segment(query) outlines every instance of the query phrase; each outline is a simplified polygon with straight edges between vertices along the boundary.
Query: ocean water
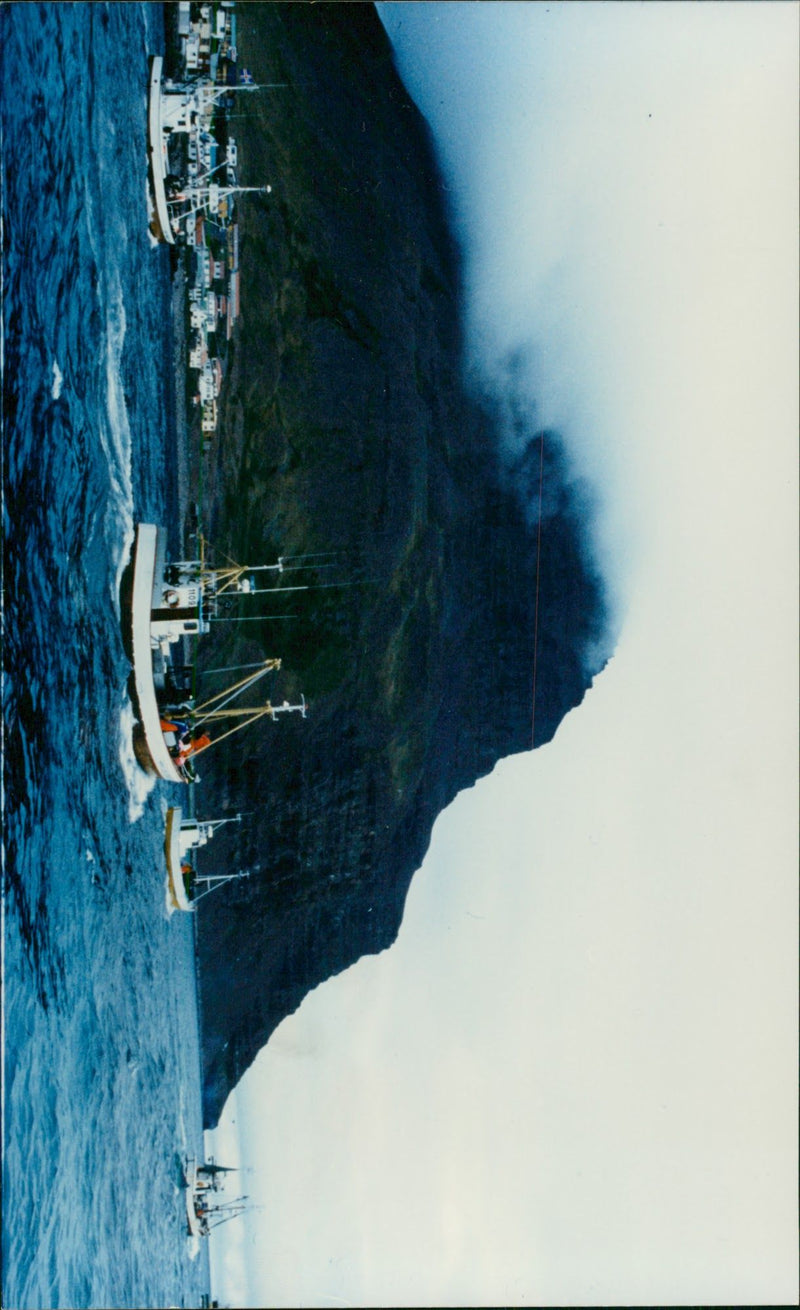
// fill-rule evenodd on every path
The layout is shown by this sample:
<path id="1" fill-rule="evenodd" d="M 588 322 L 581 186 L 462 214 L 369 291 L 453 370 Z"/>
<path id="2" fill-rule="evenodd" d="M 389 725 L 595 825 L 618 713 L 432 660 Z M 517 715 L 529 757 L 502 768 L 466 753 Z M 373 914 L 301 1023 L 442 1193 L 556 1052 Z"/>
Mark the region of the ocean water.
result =
<path id="1" fill-rule="evenodd" d="M 176 474 L 168 251 L 153 248 L 146 229 L 146 57 L 164 49 L 163 13 L 160 4 L 17 4 L 0 7 L 2 78 L 3 358 L 3 800 L 4 840 L 3 959 L 3 1306 L 196 1306 L 209 1287 L 207 1251 L 193 1248 L 186 1236 L 180 1158 L 202 1151 L 199 1043 L 192 918 L 167 912 L 162 843 L 170 786 L 146 779 L 133 759 L 127 661 L 121 632 L 119 585 L 138 519 L 174 523 Z"/>

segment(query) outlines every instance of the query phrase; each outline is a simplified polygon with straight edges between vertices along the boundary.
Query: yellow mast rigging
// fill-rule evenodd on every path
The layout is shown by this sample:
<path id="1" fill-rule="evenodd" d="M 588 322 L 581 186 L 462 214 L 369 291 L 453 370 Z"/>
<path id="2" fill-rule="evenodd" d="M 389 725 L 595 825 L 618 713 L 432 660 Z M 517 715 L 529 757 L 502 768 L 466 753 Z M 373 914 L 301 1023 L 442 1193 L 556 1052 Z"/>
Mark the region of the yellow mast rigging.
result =
<path id="1" fill-rule="evenodd" d="M 281 659 L 271 658 L 264 661 L 257 671 L 217 693 L 192 710 L 191 715 L 193 730 L 207 722 L 234 718 L 243 720 L 220 736 L 192 750 L 193 758 L 243 728 L 263 717 L 271 717 L 274 721 L 281 713 L 300 713 L 304 719 L 308 711 L 305 697 L 301 695 L 301 701 L 293 706 L 285 699 L 281 705 L 273 706 L 269 699 L 261 706 L 234 709 L 228 708 L 231 701 L 269 672 L 281 669 Z"/>
<path id="2" fill-rule="evenodd" d="M 293 705 L 286 701 L 276 707 L 268 700 L 260 707 L 229 709 L 221 709 L 206 715 L 204 721 L 228 718 L 242 718 L 242 721 L 219 736 L 192 751 L 192 759 L 237 732 L 264 717 L 269 717 L 275 720 L 279 714 L 299 712 L 304 719 L 307 713 L 305 698 L 301 696 L 301 702 Z"/>

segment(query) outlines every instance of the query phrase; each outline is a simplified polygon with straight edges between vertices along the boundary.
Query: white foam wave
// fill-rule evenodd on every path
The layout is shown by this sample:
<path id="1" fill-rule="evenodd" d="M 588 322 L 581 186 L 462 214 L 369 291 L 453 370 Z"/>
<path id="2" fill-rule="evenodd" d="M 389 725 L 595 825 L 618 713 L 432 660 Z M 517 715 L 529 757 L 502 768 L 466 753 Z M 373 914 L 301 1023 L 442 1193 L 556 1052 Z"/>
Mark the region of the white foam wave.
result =
<path id="1" fill-rule="evenodd" d="M 156 779 L 145 774 L 137 762 L 133 749 L 133 732 L 135 720 L 134 709 L 127 695 L 120 711 L 119 758 L 129 794 L 129 819 L 132 824 L 142 817 L 147 800 L 156 786 Z"/>
<path id="2" fill-rule="evenodd" d="M 119 555 L 117 560 L 114 581 L 112 585 L 112 600 L 117 613 L 121 618 L 120 601 L 120 591 L 122 579 L 125 569 L 132 555 L 133 544 L 135 539 L 135 532 L 132 511 L 130 517 L 123 520 L 122 542 Z"/>
<path id="3" fill-rule="evenodd" d="M 110 484 L 109 502 L 106 512 L 106 537 L 115 565 L 111 583 L 111 601 L 119 615 L 120 611 L 120 587 L 123 574 L 129 560 L 135 535 L 133 512 L 133 493 L 131 455 L 132 446 L 130 426 L 122 381 L 121 365 L 126 328 L 126 318 L 122 288 L 117 270 L 112 267 L 107 273 L 108 285 L 105 348 L 106 411 L 100 425 L 100 440 L 106 457 Z M 141 818 L 148 798 L 156 785 L 156 780 L 146 775 L 137 762 L 132 746 L 135 717 L 130 699 L 125 696 L 120 712 L 119 757 L 129 796 L 129 819 L 132 824 Z"/>
<path id="4" fill-rule="evenodd" d="M 107 461 L 110 484 L 110 495 L 106 518 L 107 537 L 116 564 L 115 575 L 112 585 L 113 601 L 118 610 L 121 578 L 129 558 L 134 536 L 131 430 L 122 381 L 122 354 L 127 326 L 123 293 L 118 271 L 111 266 L 108 275 L 105 350 L 106 414 L 100 428 L 100 438 Z"/>
<path id="5" fill-rule="evenodd" d="M 63 375 L 61 371 L 57 360 L 54 359 L 52 365 L 53 380 L 51 393 L 54 400 L 58 400 L 61 394 L 63 383 Z"/>
<path id="6" fill-rule="evenodd" d="M 189 1155 L 189 1135 L 187 1130 L 186 1119 L 185 1089 L 182 1081 L 179 1086 L 178 1128 L 180 1147 L 183 1156 L 188 1159 Z"/>
<path id="7" fill-rule="evenodd" d="M 151 226 L 155 217 L 155 208 L 153 203 L 149 179 L 146 184 L 146 203 L 148 219 L 147 237 L 149 244 L 151 250 L 157 248 L 160 244 L 159 240 L 153 233 Z"/>
<path id="8" fill-rule="evenodd" d="M 170 890 L 169 874 L 166 873 L 164 879 L 165 914 L 167 918 L 171 919 L 174 914 L 178 913 L 172 901 Z M 162 797 L 161 806 L 162 817 L 166 825 L 166 818 L 168 807 L 168 801 Z M 185 1129 L 181 1125 L 181 1132 L 185 1138 Z"/>

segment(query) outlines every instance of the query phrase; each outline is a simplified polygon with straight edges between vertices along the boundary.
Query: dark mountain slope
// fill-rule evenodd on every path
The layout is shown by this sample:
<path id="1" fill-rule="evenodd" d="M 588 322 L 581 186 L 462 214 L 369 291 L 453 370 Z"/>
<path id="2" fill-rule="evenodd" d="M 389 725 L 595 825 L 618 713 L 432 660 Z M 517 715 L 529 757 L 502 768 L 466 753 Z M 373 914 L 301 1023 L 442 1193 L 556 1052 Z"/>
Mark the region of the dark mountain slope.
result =
<path id="1" fill-rule="evenodd" d="M 504 755 L 530 748 L 537 555 L 537 526 L 500 465 L 494 416 L 468 397 L 462 380 L 459 262 L 447 225 L 442 188 L 426 127 L 395 72 L 387 39 L 371 5 L 246 5 L 239 9 L 239 53 L 258 81 L 290 84 L 255 94 L 231 127 L 240 142 L 243 181 L 272 183 L 272 196 L 248 198 L 241 207 L 242 318 L 226 380 L 219 446 L 206 473 L 214 544 L 239 559 L 257 562 L 309 552 L 332 552 L 319 572 L 282 575 L 327 586 L 242 602 L 242 614 L 286 612 L 295 618 L 217 627 L 202 657 L 214 669 L 277 653 L 285 662 L 271 689 L 274 700 L 305 693 L 312 705 L 306 722 L 290 717 L 249 730 L 205 756 L 199 809 L 244 808 L 251 816 L 206 852 L 202 867 L 249 867 L 253 875 L 198 908 L 207 1125 L 216 1122 L 225 1097 L 274 1028 L 318 982 L 395 940 L 411 876 L 423 859 L 434 819 L 442 807 Z M 590 683 L 585 655 L 604 628 L 603 598 L 556 434 L 547 434 L 538 616 L 536 743 L 548 740 Z M 533 433 L 516 482 L 538 496 L 541 440 Z"/>

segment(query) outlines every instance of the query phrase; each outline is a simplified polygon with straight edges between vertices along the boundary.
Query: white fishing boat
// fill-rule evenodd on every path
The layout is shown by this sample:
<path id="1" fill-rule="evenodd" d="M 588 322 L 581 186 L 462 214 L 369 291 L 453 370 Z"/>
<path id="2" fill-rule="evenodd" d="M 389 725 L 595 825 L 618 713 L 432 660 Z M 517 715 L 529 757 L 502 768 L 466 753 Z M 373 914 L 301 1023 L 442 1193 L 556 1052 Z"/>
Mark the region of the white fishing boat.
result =
<path id="1" fill-rule="evenodd" d="M 247 1196 L 238 1197 L 230 1201 L 216 1200 L 220 1187 L 220 1176 L 234 1171 L 213 1162 L 199 1162 L 193 1159 L 186 1159 L 184 1167 L 185 1201 L 188 1235 L 197 1238 L 208 1237 L 211 1230 L 245 1212 Z"/>
<path id="2" fill-rule="evenodd" d="M 187 240 L 187 226 L 199 211 L 217 215 L 224 209 L 227 213 L 227 201 L 233 196 L 250 192 L 270 193 L 271 186 L 256 187 L 232 185 L 222 186 L 211 178 L 214 173 L 224 168 L 229 176 L 234 166 L 227 151 L 219 164 L 190 179 L 173 174 L 170 167 L 169 146 L 172 139 L 184 134 L 199 143 L 202 137 L 208 141 L 213 116 L 221 101 L 239 92 L 249 92 L 260 89 L 254 82 L 220 86 L 203 79 L 174 82 L 163 77 L 163 57 L 151 56 L 150 63 L 148 102 L 148 159 L 152 197 L 151 230 L 156 240 L 172 245 L 183 243 Z"/>
<path id="3" fill-rule="evenodd" d="M 162 83 L 163 61 L 162 56 L 152 56 L 150 63 L 150 74 L 148 98 L 148 158 L 153 204 L 152 227 L 153 233 L 160 241 L 175 245 L 175 234 L 172 227 L 166 193 L 166 181 L 168 173 L 168 159 L 165 135 L 163 129 L 162 98 Z"/>
<path id="4" fill-rule="evenodd" d="M 145 771 L 172 782 L 185 783 L 191 780 L 191 772 L 177 762 L 170 749 L 175 743 L 162 727 L 162 716 L 157 696 L 156 678 L 163 684 L 165 648 L 185 633 L 207 631 L 203 626 L 197 586 L 191 593 L 166 587 L 164 579 L 164 534 L 153 524 L 140 524 L 137 528 L 133 556 L 131 620 L 133 674 L 138 720 L 134 733 L 134 747 L 138 761 Z M 158 676 L 154 657 L 157 653 L 161 656 Z"/>
<path id="5" fill-rule="evenodd" d="M 273 705 L 269 699 L 258 705 L 230 708 L 231 702 L 270 672 L 280 669 L 281 659 L 269 658 L 258 664 L 253 673 L 197 706 L 193 701 L 178 704 L 169 687 L 173 648 L 184 638 L 206 635 L 219 604 L 232 597 L 308 589 L 305 585 L 258 589 L 251 573 L 284 570 L 284 561 L 252 568 L 229 561 L 221 566 L 210 566 L 206 559 L 204 538 L 199 538 L 200 558 L 166 564 L 166 533 L 152 524 L 138 524 L 134 546 L 131 573 L 130 634 L 137 719 L 134 732 L 134 748 L 138 760 L 145 771 L 171 782 L 186 783 L 198 780 L 193 767 L 198 756 L 213 744 L 206 730 L 212 722 L 237 721 L 214 739 L 216 743 L 265 716 L 275 720 L 284 713 L 300 713 L 304 718 L 308 708 L 303 695 L 298 703 Z"/>
<path id="6" fill-rule="evenodd" d="M 166 817 L 165 850 L 170 901 L 174 909 L 192 913 L 196 903 L 206 895 L 229 882 L 236 881 L 249 876 L 249 869 L 223 875 L 201 875 L 189 861 L 190 854 L 199 848 L 205 846 L 219 828 L 228 823 L 241 822 L 242 815 L 215 820 L 200 821 L 193 818 L 184 818 L 182 810 L 178 807 L 169 807 Z"/>

